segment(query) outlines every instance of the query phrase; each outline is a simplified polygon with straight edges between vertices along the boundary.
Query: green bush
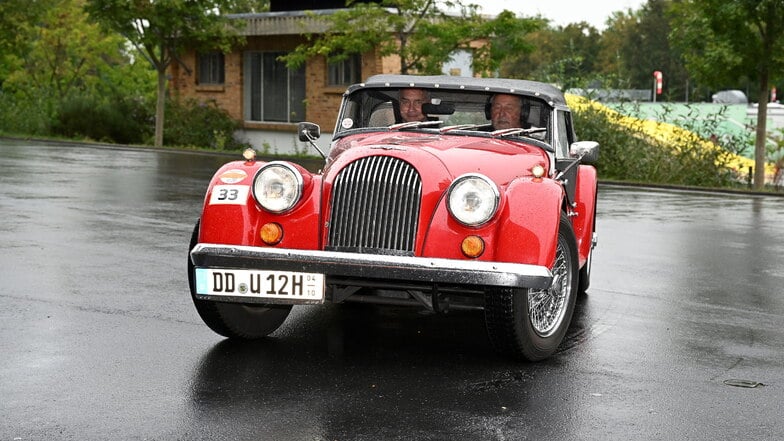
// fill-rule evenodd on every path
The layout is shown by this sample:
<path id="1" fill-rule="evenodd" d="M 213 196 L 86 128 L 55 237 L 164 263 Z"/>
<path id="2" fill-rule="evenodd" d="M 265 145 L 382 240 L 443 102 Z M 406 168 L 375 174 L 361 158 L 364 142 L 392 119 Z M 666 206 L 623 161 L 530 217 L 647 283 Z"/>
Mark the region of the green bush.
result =
<path id="1" fill-rule="evenodd" d="M 669 140 L 666 146 L 648 136 L 642 128 L 642 118 L 636 124 L 629 124 L 628 118 L 618 112 L 605 112 L 597 108 L 588 106 L 574 110 L 574 123 L 581 139 L 596 141 L 600 143 L 600 159 L 597 166 L 600 176 L 604 179 L 638 182 L 711 187 L 725 187 L 737 184 L 738 178 L 727 165 L 729 161 L 728 151 L 721 149 L 707 149 L 695 138 L 688 138 L 684 135 Z"/>
<path id="2" fill-rule="evenodd" d="M 53 103 L 44 95 L 39 95 L 32 99 L 13 95 L 5 92 L 0 88 L 0 132 L 10 135 L 39 136 L 46 136 L 50 134 L 51 129 L 52 111 Z"/>
<path id="3" fill-rule="evenodd" d="M 204 102 L 194 99 L 185 100 L 168 100 L 166 109 L 164 129 L 164 144 L 175 146 L 188 146 L 226 150 L 241 148 L 245 146 L 234 138 L 234 132 L 240 128 L 240 123 L 231 118 L 227 112 L 219 108 L 214 101 Z"/>
<path id="4" fill-rule="evenodd" d="M 152 131 L 152 119 L 150 113 L 150 104 L 122 97 L 115 97 L 108 99 L 85 95 L 78 95 L 66 99 L 61 104 L 52 128 L 53 134 L 72 138 L 83 138 L 125 144 L 139 144 L 144 142 L 150 135 Z"/>

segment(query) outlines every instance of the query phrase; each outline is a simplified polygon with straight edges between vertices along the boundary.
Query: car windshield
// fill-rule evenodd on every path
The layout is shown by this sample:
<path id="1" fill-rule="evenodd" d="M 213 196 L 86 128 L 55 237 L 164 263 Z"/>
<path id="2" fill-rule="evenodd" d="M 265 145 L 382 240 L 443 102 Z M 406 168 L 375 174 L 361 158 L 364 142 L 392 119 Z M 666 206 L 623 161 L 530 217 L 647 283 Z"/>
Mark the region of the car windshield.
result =
<path id="1" fill-rule="evenodd" d="M 552 108 L 542 99 L 518 94 L 522 100 L 521 119 L 508 127 L 497 129 L 493 127 L 490 113 L 491 93 L 459 90 L 428 89 L 422 104 L 422 112 L 426 119 L 419 121 L 405 121 L 405 110 L 401 111 L 401 90 L 396 88 L 383 89 L 368 88 L 355 91 L 344 99 L 335 134 L 336 138 L 359 131 L 364 132 L 371 130 L 427 130 L 453 134 L 492 136 L 523 136 L 547 143 L 551 142 L 550 125 Z"/>

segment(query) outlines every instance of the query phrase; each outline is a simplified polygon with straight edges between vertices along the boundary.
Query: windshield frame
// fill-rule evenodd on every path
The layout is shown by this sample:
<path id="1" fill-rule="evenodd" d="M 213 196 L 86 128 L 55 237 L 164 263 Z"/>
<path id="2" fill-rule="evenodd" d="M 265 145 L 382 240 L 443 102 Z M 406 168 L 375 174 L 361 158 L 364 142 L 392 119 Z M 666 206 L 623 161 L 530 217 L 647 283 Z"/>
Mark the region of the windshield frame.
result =
<path id="1" fill-rule="evenodd" d="M 465 84 L 458 82 L 452 77 L 422 77 L 402 76 L 419 80 L 394 84 L 388 81 L 379 81 L 373 76 L 368 82 L 351 86 L 344 94 L 333 137 L 334 141 L 349 135 L 382 131 L 420 131 L 445 135 L 487 137 L 526 141 L 551 152 L 554 152 L 555 122 L 555 111 L 559 108 L 569 111 L 562 94 L 556 88 L 538 83 L 519 80 L 504 80 L 501 84 L 533 83 L 549 89 L 545 95 L 539 90 L 523 90 L 498 86 L 496 79 L 465 79 Z M 530 109 L 537 109 L 539 124 L 508 131 L 491 131 L 487 107 L 491 97 L 498 93 L 519 95 L 524 103 L 524 112 L 529 111 L 522 119 L 531 118 Z M 425 124 L 402 124 L 397 101 L 400 89 L 418 87 L 429 91 L 431 108 L 437 113 L 428 113 L 429 119 Z M 378 125 L 369 125 L 372 112 L 381 104 L 391 108 L 387 112 L 395 118 Z M 459 119 L 467 114 L 474 120 L 464 122 Z M 439 83 L 446 78 L 452 81 L 446 85 Z M 559 94 L 554 100 L 547 101 L 554 94 Z M 396 79 L 401 76 L 389 76 Z M 545 135 L 540 135 L 543 128 Z"/>

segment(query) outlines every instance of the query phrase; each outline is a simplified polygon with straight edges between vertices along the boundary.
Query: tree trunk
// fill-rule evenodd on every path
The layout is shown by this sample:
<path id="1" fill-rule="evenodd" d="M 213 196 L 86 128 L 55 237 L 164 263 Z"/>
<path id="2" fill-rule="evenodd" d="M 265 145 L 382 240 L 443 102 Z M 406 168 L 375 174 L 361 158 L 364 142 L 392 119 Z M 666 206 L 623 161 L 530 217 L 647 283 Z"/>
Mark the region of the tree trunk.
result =
<path id="1" fill-rule="evenodd" d="M 159 66 L 157 74 L 157 94 L 155 118 L 155 132 L 154 143 L 155 147 L 162 147 L 163 145 L 164 122 L 166 87 L 166 71 L 165 67 L 161 68 Z"/>
<path id="2" fill-rule="evenodd" d="M 768 72 L 760 72 L 760 85 L 758 102 L 757 123 L 755 145 L 755 165 L 753 187 L 756 190 L 761 190 L 765 185 L 766 146 L 767 130 L 766 126 L 767 116 L 768 88 Z"/>

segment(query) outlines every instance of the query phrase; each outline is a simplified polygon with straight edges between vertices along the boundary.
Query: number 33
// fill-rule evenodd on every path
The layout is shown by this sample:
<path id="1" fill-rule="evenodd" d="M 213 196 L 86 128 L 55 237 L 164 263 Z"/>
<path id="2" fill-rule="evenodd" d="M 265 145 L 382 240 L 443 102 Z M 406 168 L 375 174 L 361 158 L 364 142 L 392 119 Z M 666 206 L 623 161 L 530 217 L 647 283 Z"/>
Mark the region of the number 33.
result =
<path id="1" fill-rule="evenodd" d="M 236 189 L 231 189 L 221 188 L 223 189 L 219 189 L 218 200 L 222 201 L 227 200 L 236 200 L 238 197 L 238 190 Z"/>

